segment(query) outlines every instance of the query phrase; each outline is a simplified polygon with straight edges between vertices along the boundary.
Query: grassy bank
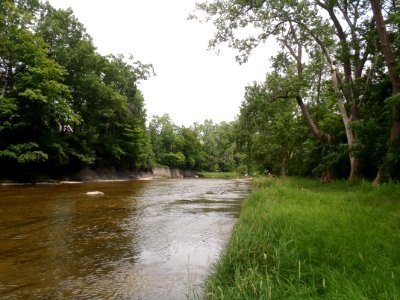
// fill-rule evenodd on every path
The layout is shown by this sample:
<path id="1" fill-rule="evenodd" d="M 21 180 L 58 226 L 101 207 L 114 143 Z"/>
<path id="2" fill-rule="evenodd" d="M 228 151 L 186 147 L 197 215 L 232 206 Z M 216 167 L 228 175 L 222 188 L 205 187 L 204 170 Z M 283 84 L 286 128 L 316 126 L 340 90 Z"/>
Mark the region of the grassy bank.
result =
<path id="1" fill-rule="evenodd" d="M 198 173 L 200 177 L 205 178 L 213 178 L 228 179 L 232 179 L 242 177 L 236 172 L 201 172 L 199 173 Z"/>
<path id="2" fill-rule="evenodd" d="M 247 199 L 226 251 L 221 257 L 206 285 L 206 299 L 400 299 L 400 186 L 391 184 L 376 188 L 365 182 L 354 184 L 339 182 L 323 185 L 316 181 L 304 179 L 269 179 L 255 179 L 260 188 Z"/>

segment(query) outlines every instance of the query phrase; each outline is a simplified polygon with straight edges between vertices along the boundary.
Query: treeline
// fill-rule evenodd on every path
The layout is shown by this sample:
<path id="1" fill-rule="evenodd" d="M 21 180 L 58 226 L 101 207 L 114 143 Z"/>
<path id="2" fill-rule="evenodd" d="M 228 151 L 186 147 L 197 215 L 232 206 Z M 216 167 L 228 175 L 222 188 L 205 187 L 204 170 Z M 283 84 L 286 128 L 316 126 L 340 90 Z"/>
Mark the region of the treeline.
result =
<path id="1" fill-rule="evenodd" d="M 103 56 L 97 53 L 92 39 L 70 9 L 64 10 L 57 10 L 48 3 L 42 3 L 36 0 L 3 0 L 0 5 L 0 177 L 28 177 L 32 174 L 41 174 L 54 175 L 74 172 L 84 167 L 127 169 L 150 168 L 150 142 L 146 126 L 146 115 L 143 96 L 137 86 L 138 81 L 145 79 L 152 73 L 152 66 L 118 55 Z"/>
<path id="2" fill-rule="evenodd" d="M 255 47 L 272 39 L 281 47 L 271 61 L 272 67 L 264 82 L 257 83 L 247 88 L 240 116 L 240 144 L 246 156 L 246 165 L 254 169 L 271 169 L 283 175 L 322 175 L 321 181 L 329 181 L 334 177 L 345 177 L 352 179 L 360 177 L 375 178 L 376 183 L 388 178 L 400 179 L 400 66 L 400 11 L 397 1 L 361 0 L 320 0 L 274 1 L 270 0 L 250 1 L 225 0 L 197 3 L 197 14 L 191 18 L 200 18 L 213 23 L 217 32 L 210 42 L 211 48 L 225 43 L 238 51 L 237 61 L 245 62 Z"/>
<path id="3" fill-rule="evenodd" d="M 152 148 L 153 160 L 155 165 L 170 166 L 168 167 L 201 171 L 224 172 L 237 171 L 243 159 L 243 155 L 238 151 L 237 138 L 237 129 L 236 122 L 223 122 L 219 124 L 215 124 L 212 120 L 205 120 L 203 124 L 196 123 L 188 127 L 180 127 L 174 124 L 168 114 L 161 116 L 153 116 L 149 124 L 149 132 Z"/>
<path id="4" fill-rule="evenodd" d="M 231 124 L 226 123 L 218 124 L 208 121 L 185 128 L 176 126 L 168 115 L 152 117 L 147 128 L 146 124 L 147 118 L 143 97 L 138 87 L 138 81 L 146 79 L 154 73 L 152 66 L 118 55 L 103 56 L 97 53 L 91 37 L 86 31 L 84 25 L 78 21 L 71 10 L 56 9 L 49 4 L 34 0 L 8 0 L 0 2 L 0 178 L 30 179 L 41 175 L 55 177 L 73 174 L 87 167 L 97 170 L 135 171 L 140 170 L 148 171 L 159 165 L 185 169 L 215 171 L 234 171 L 239 163 Z"/>
<path id="5" fill-rule="evenodd" d="M 74 173 L 86 167 L 95 169 L 112 168 L 118 171 L 150 170 L 158 165 L 202 171 L 238 171 L 243 174 L 266 173 L 285 175 L 319 176 L 324 183 L 334 178 L 369 178 L 379 182 L 386 179 L 400 180 L 400 82 L 398 62 L 400 55 L 400 13 L 395 1 L 358 0 L 354 1 L 244 1 L 228 0 L 197 4 L 198 13 L 205 12 L 207 20 L 214 22 L 217 32 L 210 45 L 215 46 L 225 42 L 239 50 L 238 60 L 244 63 L 257 45 L 273 37 L 281 47 L 271 61 L 271 68 L 264 81 L 247 86 L 239 116 L 235 122 L 216 124 L 209 120 L 186 127 L 176 126 L 168 115 L 153 116 L 148 123 L 142 94 L 138 88 L 138 81 L 148 78 L 153 72 L 152 66 L 118 55 L 105 56 L 98 54 L 91 38 L 71 10 L 58 10 L 37 0 L 7 0 L 0 3 L 0 177 L 17 177 L 44 174 L 52 176 Z M 257 35 L 245 37 L 244 33 L 258 31 Z M 253 31 L 243 31 L 249 25 Z"/>

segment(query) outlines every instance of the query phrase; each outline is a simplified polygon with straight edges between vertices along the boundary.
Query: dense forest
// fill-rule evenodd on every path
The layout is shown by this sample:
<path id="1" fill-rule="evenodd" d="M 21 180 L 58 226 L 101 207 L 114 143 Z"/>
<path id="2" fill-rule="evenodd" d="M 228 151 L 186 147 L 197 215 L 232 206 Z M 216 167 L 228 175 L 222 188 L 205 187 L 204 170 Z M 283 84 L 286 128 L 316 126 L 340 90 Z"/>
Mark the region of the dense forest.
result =
<path id="1" fill-rule="evenodd" d="M 78 170 L 86 166 L 124 168 L 133 169 L 146 167 L 148 163 L 150 145 L 145 123 L 146 119 L 143 97 L 137 87 L 137 82 L 148 77 L 152 71 L 152 67 L 119 55 L 103 56 L 97 53 L 91 38 L 86 32 L 84 27 L 74 16 L 72 10 L 56 10 L 50 4 L 32 0 L 15 1 L 7 0 L 0 3 L 0 161 L 2 177 L 28 177 L 32 174 L 47 174 L 51 175 L 64 174 Z"/>
<path id="2" fill-rule="evenodd" d="M 43 3 L 37 0 L 7 0 L 0 2 L 0 177 L 5 178 L 29 179 L 38 175 L 56 177 L 75 173 L 87 167 L 97 170 L 110 168 L 120 171 L 150 170 L 158 165 L 197 170 L 232 170 L 236 169 L 234 141 L 229 124 L 213 124 L 211 120 L 188 128 L 176 126 L 167 115 L 147 120 L 144 99 L 137 84 L 154 74 L 153 67 L 120 55 L 100 55 L 85 28 L 76 18 L 71 9 L 57 10 L 48 3 Z"/>
<path id="3" fill-rule="evenodd" d="M 259 44 L 274 39 L 280 46 L 276 55 L 271 58 L 271 67 L 264 82 L 255 82 L 246 88 L 239 116 L 235 121 L 216 124 L 209 120 L 187 127 L 175 125 L 168 115 L 147 117 L 144 98 L 138 87 L 139 82 L 155 74 L 152 66 L 118 54 L 103 56 L 98 53 L 92 39 L 71 9 L 59 10 L 37 0 L 4 0 L 0 5 L 0 178 L 28 179 L 39 174 L 54 177 L 72 174 L 87 167 L 96 170 L 111 168 L 118 171 L 150 170 L 158 165 L 201 171 L 237 171 L 243 174 L 266 173 L 285 175 L 318 176 L 324 183 L 334 178 L 369 178 L 377 181 L 400 178 L 400 82 L 398 62 L 400 55 L 400 13 L 396 1 L 359 0 L 303 1 L 234 0 L 199 3 L 192 18 L 213 22 L 216 31 L 209 45 L 212 49 L 226 43 L 238 51 L 237 62 L 244 63 Z"/>

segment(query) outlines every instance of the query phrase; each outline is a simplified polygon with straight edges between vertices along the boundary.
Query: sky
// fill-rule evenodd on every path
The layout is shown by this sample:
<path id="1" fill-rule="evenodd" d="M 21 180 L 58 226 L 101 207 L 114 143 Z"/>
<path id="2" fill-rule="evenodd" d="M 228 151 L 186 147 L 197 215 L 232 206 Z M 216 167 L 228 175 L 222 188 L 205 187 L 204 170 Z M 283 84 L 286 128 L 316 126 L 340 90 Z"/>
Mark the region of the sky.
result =
<path id="1" fill-rule="evenodd" d="M 212 24 L 201 24 L 197 21 L 187 21 L 188 15 L 194 11 L 196 0 L 154 0 L 150 1 L 136 0 L 49 0 L 50 4 L 56 8 L 72 8 L 76 17 L 86 28 L 87 32 L 92 38 L 98 52 L 103 55 L 112 54 L 123 54 L 127 57 L 132 54 L 136 60 L 153 65 L 156 75 L 138 84 L 144 96 L 148 119 L 155 115 L 160 116 L 167 112 L 177 126 L 190 126 L 195 122 L 202 123 L 206 119 L 210 119 L 217 123 L 224 121 L 233 121 L 239 113 L 240 106 L 244 98 L 245 87 L 256 81 L 263 81 L 269 66 L 269 57 L 273 54 L 274 46 L 268 43 L 260 45 L 254 52 L 246 64 L 240 65 L 235 61 L 236 52 L 226 47 L 221 48 L 219 55 L 208 49 L 208 41 L 212 38 L 214 30 Z"/>

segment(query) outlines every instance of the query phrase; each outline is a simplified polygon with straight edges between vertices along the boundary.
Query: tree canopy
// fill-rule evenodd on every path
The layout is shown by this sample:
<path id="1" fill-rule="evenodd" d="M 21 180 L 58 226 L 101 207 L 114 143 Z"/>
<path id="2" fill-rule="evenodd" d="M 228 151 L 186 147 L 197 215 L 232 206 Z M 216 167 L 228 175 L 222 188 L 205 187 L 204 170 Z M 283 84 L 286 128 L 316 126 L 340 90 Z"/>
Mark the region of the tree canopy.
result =
<path id="1" fill-rule="evenodd" d="M 198 3 L 193 18 L 213 23 L 216 30 L 209 43 L 210 49 L 225 44 L 237 50 L 237 61 L 244 64 L 258 45 L 274 39 L 279 46 L 263 81 L 250 84 L 246 89 L 238 117 L 235 121 L 216 124 L 211 120 L 180 127 L 174 124 L 168 114 L 147 118 L 144 98 L 137 84 L 154 74 L 153 66 L 119 54 L 102 55 L 98 53 L 89 34 L 70 9 L 58 9 L 37 0 L 5 0 L 0 3 L 0 166 L 0 177 L 27 178 L 32 174 L 60 175 L 72 174 L 87 166 L 95 169 L 110 168 L 126 171 L 150 169 L 158 165 L 185 169 L 211 171 L 238 171 L 244 174 L 257 172 L 285 175 L 320 176 L 323 183 L 335 178 L 375 178 L 375 182 L 400 178 L 400 75 L 399 71 L 400 41 L 399 37 L 400 13 L 396 1 L 358 0 L 221 0 Z"/>
<path id="2" fill-rule="evenodd" d="M 241 116 L 242 123 L 250 122 L 245 114 L 255 110 L 259 120 L 257 130 L 251 135 L 264 135 L 270 144 L 275 133 L 280 136 L 282 142 L 291 129 L 279 133 L 278 125 L 288 109 L 292 111 L 292 115 L 297 121 L 299 110 L 313 137 L 313 144 L 319 144 L 322 181 L 329 181 L 333 174 L 339 175 L 347 167 L 349 179 L 374 176 L 379 180 L 383 173 L 387 177 L 398 179 L 400 163 L 399 134 L 400 136 L 398 89 L 399 83 L 397 59 L 399 52 L 399 11 L 394 1 L 383 1 L 382 5 L 376 0 L 341 1 L 299 0 L 294 1 L 278 0 L 226 0 L 198 3 L 196 12 L 191 18 L 214 23 L 216 31 L 209 44 L 212 49 L 224 43 L 238 51 L 237 60 L 241 63 L 246 62 L 253 49 L 261 43 L 274 39 L 280 46 L 280 50 L 273 59 L 272 69 L 268 74 L 260 95 L 260 85 L 251 88 L 243 105 Z M 348 157 L 348 164 L 341 161 L 345 152 Z M 277 101 L 286 101 L 279 110 Z M 293 102 L 297 103 L 298 109 L 292 107 Z M 275 115 L 275 121 L 271 121 L 271 114 Z M 342 125 L 337 123 L 339 115 Z"/>
<path id="3" fill-rule="evenodd" d="M 74 16 L 72 10 L 56 10 L 48 3 L 44 4 L 38 1 L 22 0 L 15 1 L 7 0 L 0 3 L 0 88 L 0 163 L 2 167 L 2 176 L 17 176 L 31 172 L 53 174 L 73 172 L 85 166 L 122 168 L 126 169 L 145 168 L 149 166 L 148 154 L 149 142 L 145 121 L 146 115 L 143 97 L 136 83 L 152 74 L 152 66 L 118 55 L 103 56 L 97 53 L 91 38 L 86 32 L 84 27 Z"/>

